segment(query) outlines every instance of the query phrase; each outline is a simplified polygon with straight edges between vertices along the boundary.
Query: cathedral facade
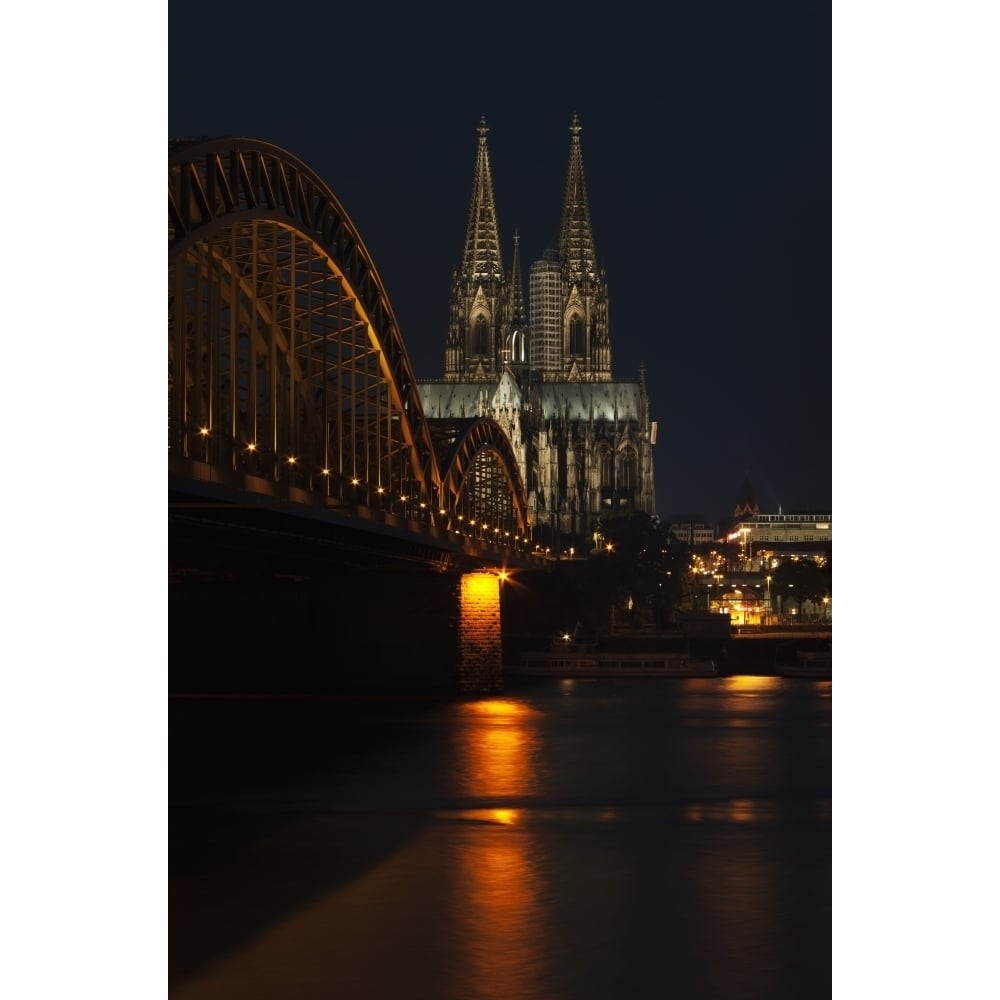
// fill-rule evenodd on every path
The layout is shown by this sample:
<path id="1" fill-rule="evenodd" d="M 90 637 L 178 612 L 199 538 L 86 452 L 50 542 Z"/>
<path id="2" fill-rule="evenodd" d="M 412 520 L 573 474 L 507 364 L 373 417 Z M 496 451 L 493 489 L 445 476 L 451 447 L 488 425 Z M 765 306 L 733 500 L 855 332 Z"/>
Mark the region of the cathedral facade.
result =
<path id="1" fill-rule="evenodd" d="M 617 379 L 613 376 L 606 274 L 597 259 L 585 182 L 579 120 L 574 115 L 558 249 L 548 249 L 530 266 L 527 309 L 523 292 L 519 238 L 514 236 L 511 269 L 504 269 L 485 120 L 480 121 L 471 203 L 461 264 L 453 271 L 442 380 L 418 382 L 424 414 L 431 420 L 459 420 L 490 416 L 502 426 L 513 445 L 527 493 L 535 541 L 558 552 L 575 538 L 581 547 L 592 538 L 600 515 L 631 510 L 655 514 L 652 447 L 656 440 L 642 366 L 635 379 Z"/>

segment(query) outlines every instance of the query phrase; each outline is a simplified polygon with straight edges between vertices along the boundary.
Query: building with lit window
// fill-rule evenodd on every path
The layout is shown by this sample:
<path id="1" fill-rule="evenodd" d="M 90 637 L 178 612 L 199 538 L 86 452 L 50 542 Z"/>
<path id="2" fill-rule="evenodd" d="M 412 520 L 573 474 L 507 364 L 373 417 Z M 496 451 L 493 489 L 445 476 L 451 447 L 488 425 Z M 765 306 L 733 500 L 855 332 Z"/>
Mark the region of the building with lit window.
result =
<path id="1" fill-rule="evenodd" d="M 755 549 L 772 549 L 786 554 L 809 555 L 820 555 L 832 549 L 832 514 L 828 512 L 806 512 L 786 514 L 756 514 L 743 519 L 738 523 L 737 531 L 745 536 L 746 545 Z"/>

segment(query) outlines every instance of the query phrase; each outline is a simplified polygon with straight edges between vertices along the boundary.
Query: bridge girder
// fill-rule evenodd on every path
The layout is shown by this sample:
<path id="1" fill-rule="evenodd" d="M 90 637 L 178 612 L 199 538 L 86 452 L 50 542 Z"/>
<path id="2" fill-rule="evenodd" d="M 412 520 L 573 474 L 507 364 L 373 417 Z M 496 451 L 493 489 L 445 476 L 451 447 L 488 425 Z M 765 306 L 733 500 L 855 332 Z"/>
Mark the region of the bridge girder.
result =
<path id="1" fill-rule="evenodd" d="M 418 497 L 432 521 L 439 511 L 455 513 L 474 496 L 478 517 L 528 530 L 526 498 L 509 439 L 493 420 L 474 421 L 455 438 L 442 464 L 393 310 L 377 270 L 357 230 L 330 188 L 306 164 L 277 146 L 250 138 L 227 138 L 171 145 L 169 159 L 170 457 L 212 474 L 225 469 L 248 474 L 268 492 L 267 482 L 282 481 L 352 503 L 372 506 L 379 494 L 394 494 L 401 501 Z M 502 493 L 487 498 L 487 487 Z"/>
<path id="2" fill-rule="evenodd" d="M 461 512 L 465 518 L 485 519 L 498 527 L 509 522 L 519 534 L 527 535 L 530 529 L 527 500 L 516 456 L 509 438 L 493 418 L 481 417 L 462 420 L 430 419 L 431 432 L 437 446 L 439 467 L 443 470 L 442 495 L 447 499 L 450 511 Z M 495 498 L 492 504 L 485 498 Z"/>
<path id="3" fill-rule="evenodd" d="M 294 384 L 298 398 L 272 401 L 271 410 L 309 407 L 301 386 L 317 380 L 316 367 L 332 377 L 343 360 L 340 349 L 347 340 L 350 374 L 339 373 L 351 386 L 340 398 L 343 409 L 361 411 L 379 394 L 385 401 L 375 421 L 385 425 L 387 443 L 393 434 L 409 457 L 409 489 L 430 500 L 441 479 L 411 367 L 392 308 L 371 257 L 349 217 L 325 183 L 301 161 L 274 145 L 237 137 L 171 148 L 168 189 L 172 372 L 171 446 L 175 454 L 199 456 L 200 429 L 228 436 L 230 451 L 248 444 L 261 465 L 255 426 L 250 442 L 240 442 L 238 402 L 226 407 L 217 399 L 193 407 L 185 397 L 193 383 L 211 400 L 222 365 L 228 366 L 227 388 L 234 401 L 238 393 L 237 353 L 240 349 L 258 362 L 265 351 L 285 369 L 268 377 Z M 376 489 L 393 481 L 391 471 L 372 467 L 369 453 L 364 483 Z M 268 438 L 277 464 L 284 427 L 270 426 Z M 202 316 L 191 317 L 191 296 L 199 296 L 208 304 Z M 210 329 L 220 307 L 229 309 L 224 319 L 231 329 Z M 333 467 L 326 447 L 322 456 L 311 456 L 319 471 Z M 379 438 L 378 431 L 365 426 L 366 453 Z M 246 361 L 243 380 L 260 379 Z M 358 479 L 356 455 L 351 455 L 350 479 Z M 217 427 L 214 418 L 223 410 L 229 427 Z M 206 330 L 193 336 L 186 327 L 200 323 Z M 250 408 L 251 389 L 244 386 L 244 409 Z M 189 355 L 195 355 L 182 378 L 180 370 Z M 210 457 L 216 463 L 233 457 L 220 458 L 216 447 Z M 351 418 L 357 434 L 358 412 Z M 379 454 L 376 464 L 390 456 Z"/>

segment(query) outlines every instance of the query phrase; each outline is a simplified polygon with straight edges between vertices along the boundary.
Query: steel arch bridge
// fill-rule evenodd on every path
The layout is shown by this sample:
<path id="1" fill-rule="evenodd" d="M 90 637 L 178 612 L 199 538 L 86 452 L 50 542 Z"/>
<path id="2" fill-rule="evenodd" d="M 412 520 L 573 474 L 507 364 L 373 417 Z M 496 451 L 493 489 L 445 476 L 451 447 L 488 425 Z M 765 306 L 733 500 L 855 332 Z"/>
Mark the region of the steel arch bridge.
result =
<path id="1" fill-rule="evenodd" d="M 411 365 L 387 293 L 358 231 L 326 183 L 304 163 L 276 145 L 245 138 L 226 138 L 193 143 L 171 143 L 169 159 L 169 287 L 169 446 L 171 475 L 225 484 L 250 493 L 377 516 L 381 514 L 466 533 L 524 549 L 530 535 L 527 501 L 515 456 L 503 430 L 490 419 L 436 423 L 424 415 Z"/>

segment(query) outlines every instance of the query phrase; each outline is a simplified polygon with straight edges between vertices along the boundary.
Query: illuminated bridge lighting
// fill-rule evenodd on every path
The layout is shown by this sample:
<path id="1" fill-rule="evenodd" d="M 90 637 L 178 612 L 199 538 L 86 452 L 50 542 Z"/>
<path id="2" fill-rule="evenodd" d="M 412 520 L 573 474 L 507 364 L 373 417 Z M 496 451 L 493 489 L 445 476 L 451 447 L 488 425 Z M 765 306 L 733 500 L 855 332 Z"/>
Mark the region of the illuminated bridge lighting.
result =
<path id="1" fill-rule="evenodd" d="M 306 164 L 273 144 L 255 139 L 230 137 L 170 146 L 168 181 L 168 452 L 174 493 L 224 490 L 315 507 L 374 525 L 396 513 L 380 502 L 370 511 L 372 496 L 400 496 L 412 521 L 392 528 L 434 538 L 436 548 L 451 547 L 433 529 L 468 523 L 479 539 L 518 548 L 530 514 L 514 445 L 501 425 L 486 415 L 453 421 L 429 419 L 413 389 L 416 381 L 385 287 L 360 234 L 327 184 Z M 275 301 L 297 303 L 294 308 L 274 309 Z M 281 191 L 282 208 L 275 212 L 275 191 Z M 284 192 L 306 192 L 284 202 Z"/>

